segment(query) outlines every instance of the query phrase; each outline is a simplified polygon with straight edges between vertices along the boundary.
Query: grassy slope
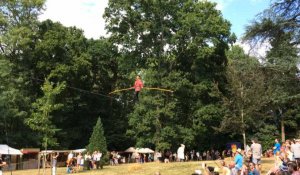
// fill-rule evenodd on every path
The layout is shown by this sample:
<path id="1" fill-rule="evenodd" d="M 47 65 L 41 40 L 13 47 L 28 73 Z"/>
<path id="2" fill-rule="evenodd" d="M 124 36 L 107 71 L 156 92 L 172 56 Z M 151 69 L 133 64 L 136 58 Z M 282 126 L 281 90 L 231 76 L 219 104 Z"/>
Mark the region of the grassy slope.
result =
<path id="1" fill-rule="evenodd" d="M 197 168 L 202 170 L 201 165 L 202 162 L 187 162 L 181 163 L 179 162 L 166 164 L 164 163 L 159 163 L 153 162 L 155 163 L 135 164 L 136 163 L 130 164 L 126 164 L 115 166 L 106 166 L 101 170 L 94 170 L 81 172 L 75 174 L 84 175 L 152 175 L 158 171 L 163 175 L 189 175 L 193 173 Z M 272 159 L 264 159 L 262 167 L 263 169 L 262 174 L 266 174 L 266 173 L 274 164 Z M 22 171 L 13 171 L 12 174 L 15 175 L 38 175 L 38 170 L 26 170 Z M 66 174 L 66 168 L 58 168 L 57 175 L 61 175 Z M 205 161 L 210 166 L 217 166 L 217 162 L 211 161 Z M 46 169 L 45 175 L 51 175 L 50 169 Z M 40 170 L 40 175 L 43 175 L 43 170 Z M 10 174 L 8 171 L 4 174 Z"/>

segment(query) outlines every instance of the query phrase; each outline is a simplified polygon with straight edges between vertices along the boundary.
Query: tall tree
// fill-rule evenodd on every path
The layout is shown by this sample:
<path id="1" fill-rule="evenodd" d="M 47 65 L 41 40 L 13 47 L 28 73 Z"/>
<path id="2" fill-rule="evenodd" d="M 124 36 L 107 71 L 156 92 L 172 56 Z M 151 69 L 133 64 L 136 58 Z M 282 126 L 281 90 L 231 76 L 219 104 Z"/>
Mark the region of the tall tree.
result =
<path id="1" fill-rule="evenodd" d="M 34 130 L 39 132 L 37 133 L 41 134 L 41 136 L 43 141 L 42 143 L 43 147 L 47 149 L 48 146 L 55 146 L 58 144 L 56 138 L 55 139 L 55 134 L 58 130 L 54 124 L 53 126 L 52 118 L 53 118 L 52 114 L 54 111 L 59 109 L 63 107 L 63 104 L 56 103 L 56 98 L 61 92 L 65 87 L 65 83 L 55 85 L 52 83 L 47 79 L 46 79 L 44 84 L 42 88 L 41 88 L 44 94 L 44 96 L 36 100 L 37 101 L 32 104 L 32 110 L 30 118 L 26 118 L 26 123 Z"/>
<path id="2" fill-rule="evenodd" d="M 217 95 L 215 85 L 223 89 L 224 81 L 223 73 L 227 61 L 225 51 L 230 40 L 230 23 L 222 18 L 220 11 L 215 9 L 216 4 L 205 1 L 195 1 L 191 0 L 177 1 L 118 1 L 110 0 L 104 16 L 107 22 L 107 28 L 111 34 L 111 40 L 120 46 L 120 52 L 124 54 L 124 59 L 117 60 L 123 75 L 132 79 L 136 74 L 140 74 L 145 82 L 145 86 L 169 88 L 176 91 L 173 95 L 160 92 L 143 90 L 140 103 L 135 105 L 132 113 L 128 115 L 130 127 L 127 133 L 134 136 L 139 146 L 154 146 L 158 149 L 164 149 L 175 148 L 182 142 L 189 146 L 196 146 L 197 141 L 202 141 L 204 133 L 212 131 L 212 127 L 222 115 L 220 101 L 220 97 Z M 124 85 L 131 86 L 128 82 Z"/>
<path id="3" fill-rule="evenodd" d="M 254 43 L 259 42 L 266 42 L 270 44 L 272 48 L 268 51 L 264 62 L 265 74 L 268 79 L 266 83 L 268 87 L 267 92 L 270 98 L 270 102 L 269 105 L 276 121 L 279 121 L 282 135 L 282 140 L 285 140 L 285 126 L 292 126 L 289 128 L 292 128 L 299 124 L 299 119 L 295 118 L 296 112 L 295 107 L 299 102 L 299 82 L 295 75 L 298 71 L 297 66 L 299 63 L 299 50 L 297 46 L 299 43 L 299 0 L 284 1 L 279 0 L 274 2 L 269 8 L 259 15 L 257 19 L 250 25 L 247 28 L 245 35 L 244 40 Z"/>
<path id="4" fill-rule="evenodd" d="M 96 151 L 100 151 L 102 153 L 101 162 L 101 169 L 105 163 L 107 163 L 108 160 L 107 147 L 106 139 L 104 133 L 103 125 L 101 121 L 101 118 L 99 117 L 95 126 L 94 126 L 92 134 L 89 140 L 89 143 L 87 147 L 87 150 L 92 153 L 92 152 Z"/>
<path id="5" fill-rule="evenodd" d="M 6 116 L 9 122 L 9 130 L 14 130 L 14 135 L 19 137 L 24 132 L 24 128 L 29 134 L 28 127 L 24 125 L 24 118 L 28 117 L 29 113 L 30 105 L 25 105 L 31 103 L 31 97 L 29 94 L 31 82 L 28 76 L 28 72 L 24 72 L 24 62 L 31 62 L 32 47 L 35 42 L 33 38 L 36 30 L 37 30 L 37 16 L 42 11 L 44 0 L 31 0 L 27 1 L 21 0 L 4 0 L 0 2 L 0 50 L 1 58 L 6 60 L 7 67 L 11 68 L 10 75 L 6 80 L 12 79 L 11 84 L 15 84 L 10 89 L 20 89 L 13 95 L 19 95 L 18 99 L 9 97 L 9 101 L 13 101 L 14 107 L 10 106 L 16 112 Z M 36 146 L 36 142 L 31 139 L 22 138 L 26 139 L 22 143 L 27 146 L 31 145 Z M 11 137 L 13 145 L 20 145 L 16 143 L 21 141 L 16 137 Z M 16 113 L 20 113 L 23 115 L 16 115 Z"/>
<path id="6" fill-rule="evenodd" d="M 6 143 L 10 145 L 18 147 L 21 143 L 25 146 L 37 146 L 37 144 L 32 144 L 36 142 L 37 138 L 29 136 L 34 133 L 23 123 L 24 119 L 27 117 L 28 113 L 27 109 L 29 108 L 30 100 L 28 97 L 24 97 L 24 89 L 19 85 L 23 84 L 24 79 L 21 78 L 17 75 L 13 74 L 13 65 L 3 57 L 5 56 L 0 55 L 0 79 L 1 83 L 0 92 L 0 112 L 1 116 L 0 125 L 2 129 L 0 134 L 2 135 L 1 140 L 2 143 Z M 25 135 L 23 133 L 29 133 Z"/>
<path id="7" fill-rule="evenodd" d="M 106 155 L 107 151 L 107 148 L 106 139 L 104 135 L 103 124 L 102 126 L 101 118 L 99 117 L 96 124 L 95 125 L 93 129 L 93 132 L 89 140 L 89 143 L 87 147 L 88 149 L 88 151 L 92 152 L 96 151 L 100 151 L 104 154 L 102 155 Z"/>
<path id="8" fill-rule="evenodd" d="M 221 124 L 220 131 L 243 136 L 243 143 L 245 148 L 247 143 L 246 136 L 252 135 L 253 132 L 257 132 L 260 127 L 263 127 L 264 123 L 263 112 L 264 108 L 268 101 L 265 95 L 264 96 L 266 90 L 265 83 L 265 77 L 264 72 L 258 60 L 245 54 L 242 48 L 238 46 L 233 46 L 227 53 L 229 61 L 226 70 L 226 78 L 228 82 L 227 88 L 228 92 L 224 97 L 224 106 L 226 110 L 226 114 L 222 120 Z"/>

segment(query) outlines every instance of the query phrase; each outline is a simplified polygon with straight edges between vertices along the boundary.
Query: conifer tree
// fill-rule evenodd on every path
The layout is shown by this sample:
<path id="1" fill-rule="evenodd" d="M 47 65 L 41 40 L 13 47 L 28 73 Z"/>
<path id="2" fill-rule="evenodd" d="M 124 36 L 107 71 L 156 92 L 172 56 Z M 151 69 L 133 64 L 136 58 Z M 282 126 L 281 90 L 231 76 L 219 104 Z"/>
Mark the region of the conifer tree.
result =
<path id="1" fill-rule="evenodd" d="M 99 117 L 96 124 L 93 129 L 93 132 L 89 140 L 89 145 L 87 146 L 87 150 L 92 153 L 92 152 L 97 151 L 98 151 L 102 152 L 102 159 L 107 153 L 107 148 L 106 139 L 104 135 L 104 132 L 102 123 L 100 117 Z"/>

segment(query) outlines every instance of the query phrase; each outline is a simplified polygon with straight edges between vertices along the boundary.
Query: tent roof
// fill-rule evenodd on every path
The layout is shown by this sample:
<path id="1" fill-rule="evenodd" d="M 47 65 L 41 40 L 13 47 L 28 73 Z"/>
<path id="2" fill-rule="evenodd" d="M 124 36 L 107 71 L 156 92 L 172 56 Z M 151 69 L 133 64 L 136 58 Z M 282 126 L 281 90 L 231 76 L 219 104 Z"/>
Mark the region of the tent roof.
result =
<path id="1" fill-rule="evenodd" d="M 136 149 L 138 153 L 154 153 L 154 151 L 149 148 L 138 148 Z"/>
<path id="2" fill-rule="evenodd" d="M 59 153 L 69 153 L 70 152 L 77 153 L 81 152 L 81 153 L 87 150 L 85 149 L 76 149 L 74 150 L 43 150 L 39 152 L 42 154 L 47 154 L 56 152 Z"/>
<path id="3" fill-rule="evenodd" d="M 137 151 L 136 150 L 134 147 L 131 147 L 127 149 L 123 152 L 133 153 Z"/>
<path id="4" fill-rule="evenodd" d="M 86 149 L 77 149 L 72 151 L 75 153 L 81 153 L 87 151 Z"/>
<path id="5" fill-rule="evenodd" d="M 9 145 L 4 144 L 0 144 L 0 154 L 9 155 L 22 155 L 22 152 L 20 150 L 7 146 Z"/>

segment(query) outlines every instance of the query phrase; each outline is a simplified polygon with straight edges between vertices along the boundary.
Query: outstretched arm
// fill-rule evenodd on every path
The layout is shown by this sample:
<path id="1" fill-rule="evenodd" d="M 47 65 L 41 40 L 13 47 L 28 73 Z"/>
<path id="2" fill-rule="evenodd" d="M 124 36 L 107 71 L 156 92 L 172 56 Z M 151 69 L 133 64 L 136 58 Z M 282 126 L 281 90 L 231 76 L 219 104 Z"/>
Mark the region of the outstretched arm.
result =
<path id="1" fill-rule="evenodd" d="M 6 162 L 2 162 L 1 164 L 0 162 L 0 167 L 2 167 L 6 165 Z"/>

